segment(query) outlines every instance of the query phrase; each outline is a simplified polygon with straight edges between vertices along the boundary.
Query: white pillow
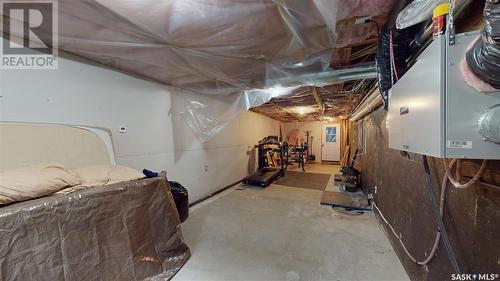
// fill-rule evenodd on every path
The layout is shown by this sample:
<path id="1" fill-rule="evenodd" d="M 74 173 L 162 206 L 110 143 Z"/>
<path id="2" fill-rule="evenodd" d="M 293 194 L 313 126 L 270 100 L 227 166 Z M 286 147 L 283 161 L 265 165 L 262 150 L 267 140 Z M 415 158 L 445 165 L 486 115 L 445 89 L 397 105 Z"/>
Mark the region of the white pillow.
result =
<path id="1" fill-rule="evenodd" d="M 78 174 L 82 180 L 81 186 L 90 187 L 95 186 L 106 185 L 124 181 L 128 181 L 140 179 L 144 177 L 142 173 L 134 169 L 122 166 L 116 165 L 97 165 L 95 166 L 91 166 L 80 168 L 74 169 L 74 172 Z"/>
<path id="2" fill-rule="evenodd" d="M 19 169 L 5 171 L 0 173 L 0 205 L 23 201 L 48 195 L 58 191 L 68 186 L 78 185 L 82 182 L 78 175 L 64 168 L 62 165 L 53 163 L 46 163 Z"/>
<path id="3" fill-rule="evenodd" d="M 117 166 L 113 166 L 109 174 L 109 179 L 108 184 L 118 183 L 118 182 L 135 180 L 144 178 L 145 177 L 143 173 L 134 169 L 128 167 L 116 165 Z"/>

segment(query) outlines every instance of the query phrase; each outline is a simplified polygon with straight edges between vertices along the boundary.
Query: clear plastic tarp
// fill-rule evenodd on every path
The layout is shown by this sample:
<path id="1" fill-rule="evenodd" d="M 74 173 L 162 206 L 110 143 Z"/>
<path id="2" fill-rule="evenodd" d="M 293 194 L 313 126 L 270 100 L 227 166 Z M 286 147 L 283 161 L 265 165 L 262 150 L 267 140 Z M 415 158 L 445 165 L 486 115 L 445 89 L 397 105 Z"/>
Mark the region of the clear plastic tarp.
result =
<path id="1" fill-rule="evenodd" d="M 333 47 L 333 36 L 324 19 L 334 20 L 336 15 L 326 10 L 320 12 L 314 1 L 292 0 L 263 1 L 259 0 L 171 0 L 167 1 L 149 0 L 137 1 L 109 0 L 59 0 L 58 4 L 59 14 L 59 49 L 165 84 L 203 94 L 227 94 L 251 88 L 263 88 L 266 84 L 266 78 L 276 73 L 305 71 L 329 66 L 330 56 L 319 56 Z"/>
<path id="2" fill-rule="evenodd" d="M 187 91 L 179 91 L 174 89 L 175 93 L 173 99 L 174 101 L 173 112 L 182 116 L 200 140 L 207 141 L 219 132 L 241 112 L 268 102 L 271 98 L 290 94 L 299 86 L 284 87 L 278 86 L 265 89 L 260 89 L 248 90 L 243 92 L 223 95 L 204 95 Z"/>
<path id="3" fill-rule="evenodd" d="M 200 95 L 214 94 L 221 95 L 236 103 L 232 108 L 246 99 L 245 91 L 279 86 L 288 87 L 278 81 L 286 77 L 291 84 L 299 85 L 305 75 L 325 71 L 329 67 L 333 49 L 341 45 L 358 43 L 377 32 L 374 24 L 355 25 L 356 34 L 349 32 L 349 26 L 342 26 L 343 33 L 336 37 L 338 20 L 369 15 L 385 15 L 393 1 L 379 0 L 341 1 L 337 0 L 172 0 L 165 1 L 151 0 L 134 1 L 127 0 L 57 0 L 59 25 L 58 35 L 59 55 L 68 54 L 94 62 L 143 78 L 175 87 L 179 93 L 193 93 L 182 98 L 186 101 L 185 115 L 200 116 L 199 120 L 192 119 L 189 123 L 199 136 L 211 137 L 224 125 L 220 122 L 235 113 L 220 114 L 219 107 L 210 105 L 228 103 L 220 98 L 205 98 Z M 18 41 L 22 39 L 22 30 L 9 34 L 11 40 Z M 22 18 L 13 19 L 19 25 Z"/>

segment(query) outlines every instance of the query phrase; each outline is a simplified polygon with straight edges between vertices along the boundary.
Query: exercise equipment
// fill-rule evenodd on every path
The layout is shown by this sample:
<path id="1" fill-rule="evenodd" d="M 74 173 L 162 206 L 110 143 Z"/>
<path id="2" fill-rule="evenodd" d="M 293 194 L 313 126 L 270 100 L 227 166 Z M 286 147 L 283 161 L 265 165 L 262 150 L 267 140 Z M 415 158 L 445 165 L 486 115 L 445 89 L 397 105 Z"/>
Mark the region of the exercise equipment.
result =
<path id="1" fill-rule="evenodd" d="M 285 165 L 288 161 L 284 151 L 288 146 L 285 142 L 281 141 L 279 137 L 275 136 L 268 136 L 263 139 L 255 146 L 258 151 L 258 171 L 255 173 L 243 179 L 243 183 L 257 186 L 266 187 L 270 185 L 276 179 L 285 175 Z"/>
<path id="2" fill-rule="evenodd" d="M 302 168 L 302 171 L 305 171 L 305 164 L 307 160 L 306 152 L 307 152 L 309 146 L 306 144 L 299 146 L 291 146 L 288 150 L 288 157 L 290 161 L 294 161 L 298 163 L 299 168 Z"/>
<path id="3" fill-rule="evenodd" d="M 312 131 L 306 130 L 304 132 L 306 136 L 306 143 L 305 143 L 308 147 L 305 154 L 306 158 L 305 158 L 307 163 L 308 163 L 315 160 L 315 156 L 312 152 L 313 136 L 311 135 Z"/>

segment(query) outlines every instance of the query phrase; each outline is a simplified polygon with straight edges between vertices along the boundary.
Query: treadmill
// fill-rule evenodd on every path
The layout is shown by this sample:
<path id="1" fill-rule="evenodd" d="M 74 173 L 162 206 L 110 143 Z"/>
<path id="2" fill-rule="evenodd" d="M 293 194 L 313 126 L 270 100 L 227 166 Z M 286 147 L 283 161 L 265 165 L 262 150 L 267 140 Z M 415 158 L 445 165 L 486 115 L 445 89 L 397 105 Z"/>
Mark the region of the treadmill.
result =
<path id="1" fill-rule="evenodd" d="M 281 142 L 277 136 L 269 136 L 258 142 L 260 143 L 255 146 L 258 150 L 258 171 L 253 174 L 249 176 L 244 178 L 242 182 L 248 184 L 256 186 L 265 187 L 269 186 L 273 181 L 285 175 L 285 171 L 284 164 L 287 160 L 284 159 L 284 143 Z M 272 167 L 267 156 L 269 152 L 278 152 L 280 155 L 280 167 Z"/>

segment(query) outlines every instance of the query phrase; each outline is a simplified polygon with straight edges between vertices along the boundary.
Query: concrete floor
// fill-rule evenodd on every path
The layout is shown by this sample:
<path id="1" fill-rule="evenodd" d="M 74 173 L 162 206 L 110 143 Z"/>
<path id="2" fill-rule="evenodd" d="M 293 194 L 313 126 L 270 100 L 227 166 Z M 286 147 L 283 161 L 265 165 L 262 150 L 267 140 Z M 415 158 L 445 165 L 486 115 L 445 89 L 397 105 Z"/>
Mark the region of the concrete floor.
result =
<path id="1" fill-rule="evenodd" d="M 192 252 L 192 257 L 173 279 L 174 281 L 187 280 L 291 280 L 409 280 L 405 272 L 372 213 L 356 216 L 343 215 L 334 211 L 329 207 L 320 205 L 321 191 L 274 185 L 261 189 L 242 185 L 225 192 L 192 208 L 189 219 L 182 226 L 185 239 Z M 307 165 L 307 172 L 336 173 L 339 166 L 328 165 Z"/>

